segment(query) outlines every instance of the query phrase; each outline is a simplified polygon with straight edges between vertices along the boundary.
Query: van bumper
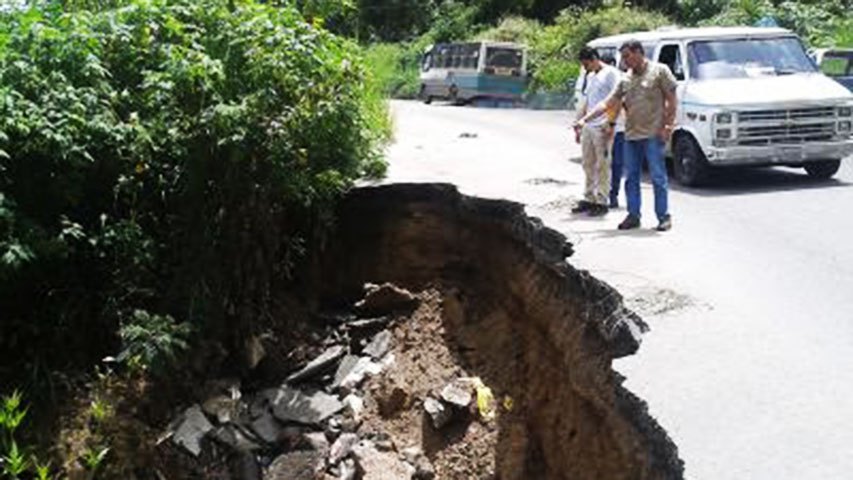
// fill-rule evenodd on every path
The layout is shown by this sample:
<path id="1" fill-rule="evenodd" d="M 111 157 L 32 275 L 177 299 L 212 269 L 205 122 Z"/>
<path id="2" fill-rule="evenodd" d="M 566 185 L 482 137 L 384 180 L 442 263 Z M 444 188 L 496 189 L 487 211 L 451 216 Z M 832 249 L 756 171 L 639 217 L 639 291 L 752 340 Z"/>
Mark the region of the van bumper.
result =
<path id="1" fill-rule="evenodd" d="M 757 146 L 741 146 L 709 147 L 705 153 L 709 163 L 713 165 L 751 165 L 800 164 L 812 161 L 842 159 L 853 154 L 853 137 L 844 140 L 783 145 Z"/>

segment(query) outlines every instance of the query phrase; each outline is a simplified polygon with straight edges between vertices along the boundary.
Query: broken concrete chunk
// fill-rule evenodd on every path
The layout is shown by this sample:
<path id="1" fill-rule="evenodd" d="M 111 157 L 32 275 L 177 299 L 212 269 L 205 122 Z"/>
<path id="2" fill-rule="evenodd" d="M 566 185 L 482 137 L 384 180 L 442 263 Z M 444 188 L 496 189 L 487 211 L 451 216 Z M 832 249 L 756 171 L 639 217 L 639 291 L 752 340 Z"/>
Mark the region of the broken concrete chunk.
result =
<path id="1" fill-rule="evenodd" d="M 350 321 L 346 324 L 350 329 L 355 330 L 362 330 L 375 328 L 377 329 L 385 325 L 390 322 L 390 317 L 382 316 L 382 317 L 359 319 Z"/>
<path id="2" fill-rule="evenodd" d="M 366 294 L 363 300 L 357 302 L 355 306 L 361 314 L 372 315 L 380 315 L 398 312 L 408 312 L 413 310 L 417 306 L 418 300 L 411 292 L 388 283 L 381 285 L 377 285 L 369 283 L 365 285 Z"/>
<path id="3" fill-rule="evenodd" d="M 311 432 L 303 435 L 303 444 L 316 451 L 321 452 L 324 456 L 328 454 L 330 450 L 330 445 L 326 435 L 322 432 Z"/>
<path id="4" fill-rule="evenodd" d="M 451 412 L 445 407 L 443 403 L 430 397 L 427 397 L 424 402 L 424 410 L 430 418 L 433 425 L 436 429 L 441 429 L 448 423 L 451 418 Z"/>
<path id="5" fill-rule="evenodd" d="M 382 372 L 382 365 L 374 362 L 368 357 L 361 357 L 345 376 L 341 380 L 337 387 L 350 391 L 358 387 L 368 376 L 377 375 Z"/>
<path id="6" fill-rule="evenodd" d="M 216 418 L 220 424 L 233 422 L 238 416 L 240 406 L 239 397 L 233 398 L 232 394 L 220 395 L 207 399 L 202 405 L 202 410 L 207 414 Z M 239 390 L 236 392 L 239 394 Z"/>
<path id="7" fill-rule="evenodd" d="M 242 431 L 234 425 L 225 425 L 215 429 L 212 434 L 212 437 L 219 442 L 237 452 L 248 452 L 260 449 L 262 447 L 250 438 Z"/>
<path id="8" fill-rule="evenodd" d="M 339 480 L 354 480 L 356 476 L 357 470 L 356 465 L 354 460 L 350 459 L 345 459 L 341 464 L 340 469 L 340 473 L 338 477 Z"/>
<path id="9" fill-rule="evenodd" d="M 443 401 L 455 407 L 462 409 L 468 408 L 473 399 L 473 387 L 470 381 L 463 379 L 458 379 L 445 386 L 440 395 Z"/>
<path id="10" fill-rule="evenodd" d="M 401 450 L 400 453 L 403 459 L 410 464 L 414 465 L 419 457 L 423 456 L 423 452 L 419 447 L 414 446 L 412 447 L 408 447 Z"/>
<path id="11" fill-rule="evenodd" d="M 280 456 L 274 460 L 264 476 L 264 480 L 314 480 L 324 470 L 324 460 L 322 455 L 315 451 L 308 450 L 300 451 L 290 452 Z"/>
<path id="12" fill-rule="evenodd" d="M 339 388 L 344 379 L 355 369 L 359 362 L 360 357 L 352 355 L 346 355 L 341 361 L 335 374 L 333 383 L 331 388 L 335 389 Z"/>
<path id="13" fill-rule="evenodd" d="M 256 419 L 252 421 L 249 427 L 260 439 L 269 444 L 276 444 L 280 440 L 282 428 L 270 412 L 263 411 Z"/>
<path id="14" fill-rule="evenodd" d="M 314 425 L 318 424 L 343 408 L 343 404 L 335 397 L 319 391 L 309 394 L 284 386 L 279 389 L 276 396 L 271 403 L 272 410 L 275 417 L 282 421 Z"/>
<path id="15" fill-rule="evenodd" d="M 393 480 L 410 479 L 415 472 L 415 468 L 399 460 L 394 452 L 380 452 L 372 444 L 366 443 L 354 447 L 353 454 L 358 470 L 361 474 L 362 480 Z"/>
<path id="16" fill-rule="evenodd" d="M 348 456 L 352 451 L 353 447 L 357 445 L 359 441 L 358 435 L 351 433 L 342 433 L 334 443 L 331 448 L 329 456 L 329 461 L 330 465 L 335 465 Z"/>
<path id="17" fill-rule="evenodd" d="M 363 349 L 363 354 L 368 355 L 374 359 L 377 360 L 381 359 L 391 348 L 393 339 L 392 333 L 388 330 L 384 330 L 373 337 L 370 343 Z"/>
<path id="18" fill-rule="evenodd" d="M 295 383 L 309 379 L 331 367 L 344 355 L 345 351 L 344 347 L 340 346 L 333 346 L 328 349 L 309 363 L 303 368 L 286 378 L 286 383 Z"/>
<path id="19" fill-rule="evenodd" d="M 214 427 L 208 420 L 199 405 L 194 405 L 185 411 L 172 437 L 174 443 L 186 449 L 188 452 L 197 457 L 202 452 L 201 441 Z"/>
<path id="20" fill-rule="evenodd" d="M 345 413 L 353 419 L 357 421 L 361 420 L 361 415 L 364 409 L 364 400 L 358 396 L 354 394 L 350 394 L 343 400 L 344 408 Z"/>

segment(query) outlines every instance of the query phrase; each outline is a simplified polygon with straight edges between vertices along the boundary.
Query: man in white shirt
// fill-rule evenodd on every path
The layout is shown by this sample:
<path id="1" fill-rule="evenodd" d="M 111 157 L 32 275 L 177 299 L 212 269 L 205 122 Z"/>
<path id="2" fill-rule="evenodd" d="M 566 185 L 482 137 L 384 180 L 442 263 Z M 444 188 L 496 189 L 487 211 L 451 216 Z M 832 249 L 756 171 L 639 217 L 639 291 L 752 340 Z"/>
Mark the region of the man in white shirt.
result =
<path id="1" fill-rule="evenodd" d="M 610 137 L 607 118 L 598 118 L 585 123 L 580 131 L 579 137 L 582 149 L 582 163 L 586 177 L 584 197 L 572 210 L 573 213 L 587 213 L 592 216 L 600 216 L 607 213 L 610 200 L 611 178 Z M 585 100 L 577 114 L 579 119 L 585 116 L 588 108 L 592 108 L 604 101 L 614 89 L 619 79 L 619 73 L 617 69 L 601 61 L 597 51 L 589 47 L 584 47 L 579 54 L 579 59 L 584 69 L 582 92 Z"/>

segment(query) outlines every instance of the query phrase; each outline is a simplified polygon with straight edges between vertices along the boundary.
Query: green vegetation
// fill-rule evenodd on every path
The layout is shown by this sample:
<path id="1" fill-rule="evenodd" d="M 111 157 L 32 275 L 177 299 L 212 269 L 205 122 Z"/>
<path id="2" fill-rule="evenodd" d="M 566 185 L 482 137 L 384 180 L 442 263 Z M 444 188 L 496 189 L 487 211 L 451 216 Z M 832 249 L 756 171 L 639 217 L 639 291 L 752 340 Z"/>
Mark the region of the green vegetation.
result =
<path id="1" fill-rule="evenodd" d="M 44 480 L 51 478 L 50 467 L 41 463 L 36 455 L 32 454 L 30 448 L 20 448 L 16 433 L 20 430 L 28 413 L 28 409 L 24 404 L 22 395 L 17 390 L 0 399 L 0 478 L 12 480 L 17 480 L 23 478 L 31 478 L 30 473 L 37 479 Z"/>
<path id="2" fill-rule="evenodd" d="M 396 97 L 411 98 L 417 90 L 418 59 L 427 45 L 441 41 L 485 40 L 510 41 L 524 44 L 529 48 L 530 92 L 564 91 L 577 76 L 578 68 L 576 57 L 579 47 L 596 37 L 678 24 L 688 26 L 717 25 L 751 25 L 766 17 L 773 18 L 779 25 L 797 31 L 810 46 L 853 46 L 853 26 L 848 13 L 853 6 L 850 0 L 815 1 L 727 0 L 697 0 L 626 2 L 614 1 L 582 2 L 541 0 L 514 2 L 474 1 L 414 2 L 423 5 L 434 4 L 423 15 L 435 18 L 430 27 L 414 26 L 392 37 L 384 37 L 377 31 L 362 38 L 405 41 L 391 44 L 383 43 L 368 60 L 387 93 Z M 371 2 L 363 0 L 361 5 L 369 9 Z M 454 8 L 457 14 L 447 18 Z"/>
<path id="3" fill-rule="evenodd" d="M 42 2 L 24 9 L 5 8 L 0 17 L 0 313 L 0 379 L 31 385 L 49 382 L 51 369 L 88 368 L 105 355 L 123 350 L 122 359 L 161 368 L 187 347 L 189 326 L 201 336 L 222 339 L 226 345 L 239 345 L 261 319 L 270 317 L 276 287 L 286 284 L 291 268 L 309 246 L 334 198 L 361 176 L 382 174 L 380 147 L 391 129 L 380 89 L 370 81 L 359 46 L 322 28 L 320 21 L 307 22 L 297 8 L 245 0 L 110 1 Z"/>

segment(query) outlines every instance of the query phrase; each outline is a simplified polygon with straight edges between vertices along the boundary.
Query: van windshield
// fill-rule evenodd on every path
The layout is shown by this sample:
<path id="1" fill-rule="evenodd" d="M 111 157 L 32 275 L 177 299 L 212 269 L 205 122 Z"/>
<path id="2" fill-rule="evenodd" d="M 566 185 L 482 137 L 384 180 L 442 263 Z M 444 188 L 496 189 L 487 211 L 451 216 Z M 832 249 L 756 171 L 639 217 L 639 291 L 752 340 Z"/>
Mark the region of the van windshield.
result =
<path id="1" fill-rule="evenodd" d="M 692 42 L 688 48 L 688 59 L 691 77 L 698 80 L 711 79 L 745 78 L 815 72 L 816 68 L 798 39 L 791 37 L 784 38 L 744 39 Z"/>

